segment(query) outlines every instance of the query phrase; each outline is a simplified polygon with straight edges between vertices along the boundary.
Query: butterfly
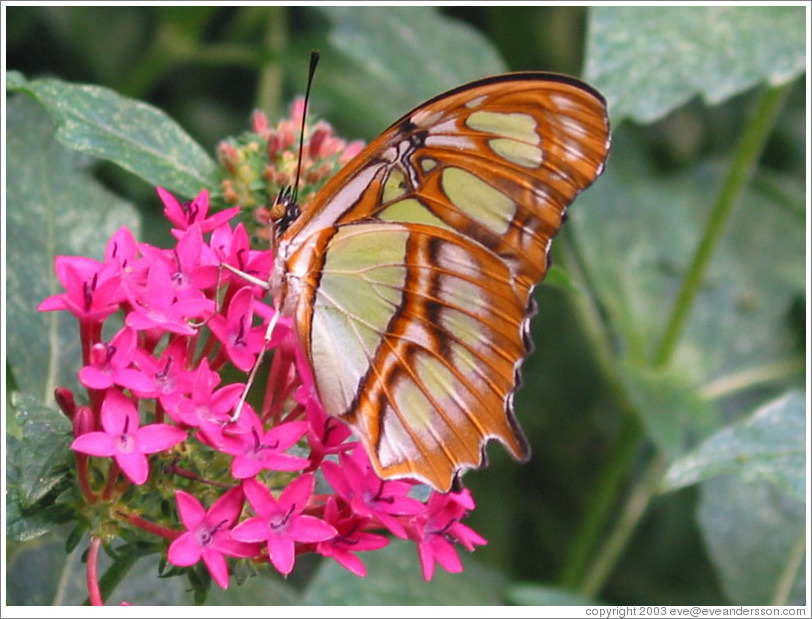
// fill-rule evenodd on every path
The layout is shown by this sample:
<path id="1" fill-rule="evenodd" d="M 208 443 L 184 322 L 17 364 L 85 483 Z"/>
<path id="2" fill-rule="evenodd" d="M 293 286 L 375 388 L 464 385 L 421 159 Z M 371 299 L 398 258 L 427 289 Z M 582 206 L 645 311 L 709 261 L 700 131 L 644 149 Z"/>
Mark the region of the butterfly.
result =
<path id="1" fill-rule="evenodd" d="M 347 423 L 362 442 L 379 477 L 421 481 L 444 493 L 456 486 L 463 471 L 485 465 L 485 445 L 491 438 L 502 442 L 515 459 L 525 461 L 530 449 L 515 419 L 513 403 L 521 365 L 530 349 L 529 322 L 536 309 L 531 293 L 547 272 L 551 241 L 563 223 L 568 205 L 601 174 L 611 144 L 605 100 L 595 89 L 573 78 L 555 74 L 528 72 L 491 77 L 460 86 L 423 103 L 396 121 L 334 176 L 303 210 L 292 203 L 275 222 L 276 250 L 271 290 L 276 310 L 292 320 L 325 412 Z"/>

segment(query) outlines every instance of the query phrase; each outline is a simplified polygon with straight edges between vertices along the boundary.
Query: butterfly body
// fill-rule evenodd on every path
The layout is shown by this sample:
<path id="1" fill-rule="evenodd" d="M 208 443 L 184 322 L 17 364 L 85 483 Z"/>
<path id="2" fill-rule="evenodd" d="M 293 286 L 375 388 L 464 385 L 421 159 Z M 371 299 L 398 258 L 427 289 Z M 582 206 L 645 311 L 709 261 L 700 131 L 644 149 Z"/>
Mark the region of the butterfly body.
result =
<path id="1" fill-rule="evenodd" d="M 364 444 L 379 475 L 394 478 L 414 478 L 447 492 L 464 469 L 482 466 L 486 441 L 496 438 L 520 461 L 530 452 L 513 415 L 513 395 L 519 381 L 519 368 L 529 350 L 529 318 L 533 311 L 532 290 L 546 274 L 551 239 L 561 226 L 567 205 L 601 173 L 610 143 L 604 100 L 588 86 L 569 78 L 549 74 L 527 73 L 500 76 L 465 85 L 430 100 L 398 120 L 341 170 L 281 233 L 278 239 L 272 287 L 276 308 L 293 319 L 324 410 L 349 424 Z"/>

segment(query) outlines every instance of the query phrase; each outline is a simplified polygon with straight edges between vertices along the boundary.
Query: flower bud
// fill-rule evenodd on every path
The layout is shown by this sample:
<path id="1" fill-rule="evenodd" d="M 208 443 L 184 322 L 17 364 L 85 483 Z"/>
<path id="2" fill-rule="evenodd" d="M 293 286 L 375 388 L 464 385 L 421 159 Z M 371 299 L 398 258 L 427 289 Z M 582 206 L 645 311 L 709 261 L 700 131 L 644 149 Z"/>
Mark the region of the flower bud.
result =
<path id="1" fill-rule="evenodd" d="M 77 438 L 82 435 L 95 430 L 95 423 L 93 411 L 88 406 L 79 406 L 76 410 L 73 419 L 73 429 L 74 437 Z"/>
<path id="2" fill-rule="evenodd" d="M 56 387 L 54 395 L 57 403 L 59 407 L 66 416 L 69 419 L 73 420 L 76 412 L 76 406 L 73 394 L 71 390 L 65 387 Z"/>

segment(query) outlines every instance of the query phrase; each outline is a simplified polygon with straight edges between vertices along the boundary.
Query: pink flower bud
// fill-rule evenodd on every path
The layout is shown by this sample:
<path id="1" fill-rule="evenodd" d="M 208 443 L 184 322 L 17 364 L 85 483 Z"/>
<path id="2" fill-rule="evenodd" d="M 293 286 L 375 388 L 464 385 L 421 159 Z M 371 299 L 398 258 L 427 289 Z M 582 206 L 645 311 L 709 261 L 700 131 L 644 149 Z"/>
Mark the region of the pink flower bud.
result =
<path id="1" fill-rule="evenodd" d="M 265 137 L 269 131 L 269 125 L 267 117 L 263 111 L 259 110 L 255 110 L 252 115 L 251 122 L 252 130 L 261 136 Z"/>
<path id="2" fill-rule="evenodd" d="M 73 433 L 75 438 L 95 430 L 95 423 L 93 411 L 88 406 L 79 406 L 76 410 L 73 419 Z"/>
<path id="3" fill-rule="evenodd" d="M 76 412 L 76 405 L 72 391 L 65 387 L 57 387 L 54 394 L 56 402 L 62 411 L 69 419 L 73 420 Z"/>

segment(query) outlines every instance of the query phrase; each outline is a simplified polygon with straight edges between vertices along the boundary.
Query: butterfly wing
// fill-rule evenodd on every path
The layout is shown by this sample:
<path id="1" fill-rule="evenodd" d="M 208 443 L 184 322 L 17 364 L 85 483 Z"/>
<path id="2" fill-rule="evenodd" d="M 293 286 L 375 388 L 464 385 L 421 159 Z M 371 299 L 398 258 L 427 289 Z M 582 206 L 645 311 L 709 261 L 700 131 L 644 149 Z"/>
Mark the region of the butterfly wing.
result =
<path id="1" fill-rule="evenodd" d="M 513 418 L 512 397 L 518 382 L 518 370 L 529 348 L 526 336 L 532 306 L 531 291 L 546 274 L 550 241 L 560 227 L 568 204 L 601 173 L 610 142 L 604 100 L 587 86 L 569 78 L 535 73 L 500 76 L 460 87 L 423 104 L 392 125 L 330 181 L 281 238 L 278 261 L 282 270 L 275 295 L 285 313 L 295 316 L 299 337 L 310 361 L 317 389 L 326 411 L 350 424 L 364 443 L 378 473 L 385 477 L 413 477 L 446 492 L 460 470 L 482 465 L 486 440 L 497 437 L 519 460 L 527 456 L 527 446 Z"/>

